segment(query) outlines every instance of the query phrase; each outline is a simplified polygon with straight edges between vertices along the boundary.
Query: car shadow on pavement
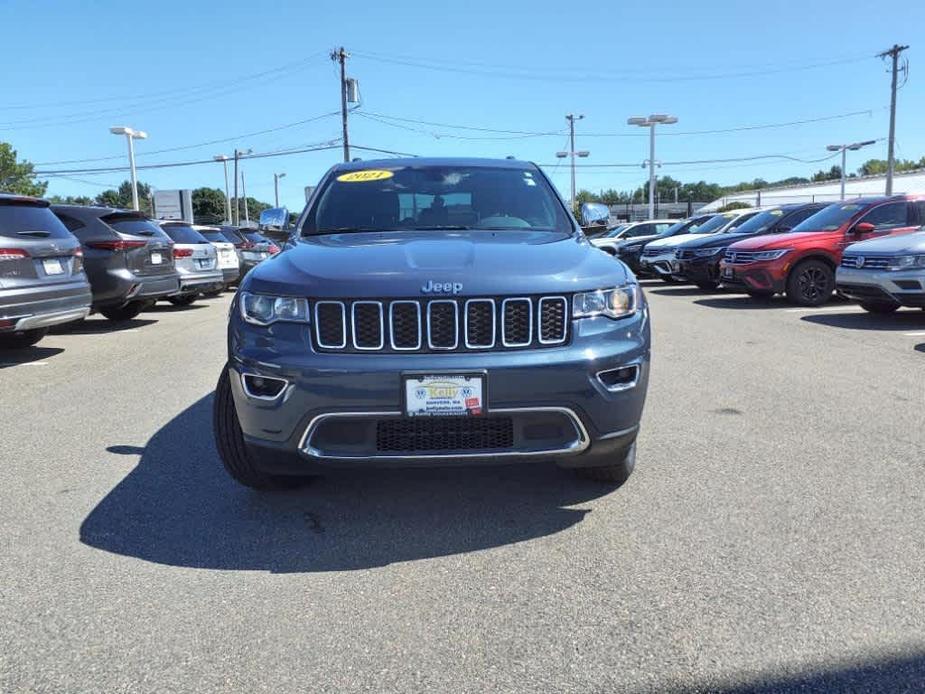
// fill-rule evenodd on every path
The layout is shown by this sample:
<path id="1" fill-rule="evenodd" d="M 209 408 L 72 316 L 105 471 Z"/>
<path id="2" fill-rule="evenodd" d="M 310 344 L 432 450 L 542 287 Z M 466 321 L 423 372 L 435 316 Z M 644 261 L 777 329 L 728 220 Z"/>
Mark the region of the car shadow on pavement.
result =
<path id="1" fill-rule="evenodd" d="M 882 315 L 865 312 L 856 312 L 816 314 L 802 316 L 802 320 L 809 322 L 838 328 L 868 331 L 908 331 L 925 330 L 925 313 L 920 310 L 901 310 L 893 314 Z"/>
<path id="2" fill-rule="evenodd" d="M 184 312 L 207 308 L 206 304 L 193 303 L 193 304 L 182 306 L 178 306 L 168 303 L 158 303 L 153 306 L 145 309 L 144 313 L 161 313 Z"/>
<path id="3" fill-rule="evenodd" d="M 60 334 L 84 335 L 113 333 L 142 327 L 154 324 L 156 320 L 136 318 L 120 321 L 112 321 L 103 317 L 95 318 L 91 318 L 75 323 L 68 327 L 63 327 L 55 333 Z"/>
<path id="4" fill-rule="evenodd" d="M 684 297 L 689 296 L 720 295 L 724 295 L 725 291 L 721 289 L 702 289 L 698 287 L 689 285 L 680 285 L 678 286 L 647 289 L 646 292 L 659 295 Z"/>
<path id="5" fill-rule="evenodd" d="M 804 694 L 815 692 L 854 692 L 877 693 L 922 692 L 925 679 L 925 653 L 918 652 L 910 655 L 866 659 L 831 667 L 823 667 L 785 676 L 758 676 L 740 684 L 718 685 L 714 682 L 706 683 L 695 686 L 666 686 L 661 689 L 666 692 L 713 692 L 720 694 Z"/>
<path id="6" fill-rule="evenodd" d="M 792 308 L 791 304 L 781 297 L 774 297 L 765 299 L 761 298 L 754 298 L 745 294 L 735 294 L 712 298 L 706 298 L 694 301 L 695 304 L 712 308 L 727 309 L 741 309 L 752 310 Z"/>
<path id="7" fill-rule="evenodd" d="M 283 573 L 364 569 L 399 562 L 477 551 L 555 534 L 581 522 L 589 510 L 569 507 L 611 493 L 612 486 L 580 479 L 550 464 L 544 465 L 340 472 L 318 479 L 302 490 L 270 493 L 248 490 L 231 481 L 222 467 L 212 441 L 212 398 L 209 394 L 172 419 L 155 434 L 143 449 L 119 441 L 107 449 L 110 453 L 141 456 L 135 468 L 91 511 L 80 527 L 80 541 L 98 549 L 168 565 L 226 570 L 259 570 Z"/>
<path id="8" fill-rule="evenodd" d="M 914 350 L 920 352 L 925 353 L 925 343 L 922 343 L 915 345 Z"/>
<path id="9" fill-rule="evenodd" d="M 5 368 L 25 364 L 43 361 L 48 358 L 52 357 L 65 351 L 61 348 L 34 346 L 28 348 L 4 350 L 0 351 L 0 368 Z"/>

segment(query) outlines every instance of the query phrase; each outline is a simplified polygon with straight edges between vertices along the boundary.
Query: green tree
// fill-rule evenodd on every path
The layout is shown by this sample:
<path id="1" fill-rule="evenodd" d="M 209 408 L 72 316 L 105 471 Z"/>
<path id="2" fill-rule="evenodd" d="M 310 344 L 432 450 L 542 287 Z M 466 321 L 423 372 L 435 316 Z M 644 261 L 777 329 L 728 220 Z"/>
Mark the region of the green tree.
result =
<path id="1" fill-rule="evenodd" d="M 48 198 L 50 202 L 56 204 L 79 205 L 89 206 L 93 204 L 94 200 L 87 196 L 67 196 L 53 195 Z"/>
<path id="2" fill-rule="evenodd" d="M 750 204 L 743 201 L 733 201 L 718 209 L 717 212 L 724 212 L 731 211 L 739 209 L 748 209 L 752 207 Z"/>
<path id="3" fill-rule="evenodd" d="M 131 209 L 132 205 L 132 190 L 130 181 L 126 180 L 120 184 L 119 189 L 108 189 L 98 194 L 95 200 L 96 204 L 103 206 L 126 209 Z M 151 196 L 152 192 L 149 184 L 139 181 L 138 186 L 139 209 L 146 214 L 152 214 Z"/>
<path id="4" fill-rule="evenodd" d="M 834 164 L 828 171 L 820 170 L 813 175 L 811 180 L 814 182 L 832 180 L 837 180 L 841 178 L 841 168 Z"/>
<path id="5" fill-rule="evenodd" d="M 48 183 L 36 180 L 34 173 L 34 165 L 26 160 L 18 160 L 18 152 L 13 149 L 11 144 L 4 142 L 0 142 L 0 191 L 23 195 L 38 196 L 44 196 Z"/>
<path id="6" fill-rule="evenodd" d="M 267 203 L 259 201 L 252 197 L 247 197 L 247 211 L 249 220 L 255 222 L 258 220 L 261 212 L 274 206 Z M 239 199 L 239 208 L 240 220 L 245 220 L 244 199 Z"/>
<path id="7" fill-rule="evenodd" d="M 219 224 L 225 220 L 226 206 L 226 200 L 224 192 L 216 188 L 200 187 L 192 191 L 192 203 L 194 220 L 200 224 Z"/>

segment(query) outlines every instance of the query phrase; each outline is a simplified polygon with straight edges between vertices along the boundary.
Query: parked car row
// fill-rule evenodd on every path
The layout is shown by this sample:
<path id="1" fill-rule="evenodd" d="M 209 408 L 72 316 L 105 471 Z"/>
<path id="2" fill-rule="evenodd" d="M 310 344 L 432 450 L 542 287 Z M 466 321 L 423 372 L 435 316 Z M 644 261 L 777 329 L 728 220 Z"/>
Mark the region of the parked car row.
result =
<path id="1" fill-rule="evenodd" d="M 859 303 L 868 312 L 887 313 L 904 306 L 925 307 L 925 196 L 901 195 L 860 198 L 831 204 L 805 203 L 701 215 L 679 222 L 657 234 L 633 238 L 613 244 L 591 241 L 622 260 L 638 275 L 662 278 L 666 282 L 688 281 L 706 290 L 721 287 L 763 300 L 782 293 L 793 304 L 810 307 L 825 304 L 836 292 Z"/>
<path id="2" fill-rule="evenodd" d="M 192 304 L 200 295 L 214 295 L 233 285 L 256 264 L 280 251 L 275 244 L 251 230 L 191 225 L 185 222 L 152 220 L 140 212 L 96 206 L 54 205 L 43 199 L 0 193 L 0 347 L 15 348 L 37 343 L 50 327 L 80 321 L 94 311 L 113 321 L 129 320 L 161 299 L 180 306 Z"/>

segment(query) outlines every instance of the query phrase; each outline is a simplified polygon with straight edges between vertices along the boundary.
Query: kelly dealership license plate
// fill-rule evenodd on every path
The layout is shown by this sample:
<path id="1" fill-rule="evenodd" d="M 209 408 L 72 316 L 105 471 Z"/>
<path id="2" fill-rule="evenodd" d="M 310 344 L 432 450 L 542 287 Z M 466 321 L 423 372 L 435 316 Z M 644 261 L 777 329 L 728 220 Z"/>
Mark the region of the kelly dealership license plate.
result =
<path id="1" fill-rule="evenodd" d="M 476 416 L 484 414 L 485 375 L 451 375 L 430 374 L 426 375 L 404 376 L 405 412 L 407 416 Z"/>

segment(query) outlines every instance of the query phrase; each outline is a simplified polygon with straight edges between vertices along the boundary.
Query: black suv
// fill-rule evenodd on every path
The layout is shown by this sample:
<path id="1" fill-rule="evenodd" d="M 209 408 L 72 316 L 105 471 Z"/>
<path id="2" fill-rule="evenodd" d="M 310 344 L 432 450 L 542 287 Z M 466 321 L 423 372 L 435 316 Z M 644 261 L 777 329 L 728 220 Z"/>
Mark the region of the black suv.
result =
<path id="1" fill-rule="evenodd" d="M 179 291 L 179 275 L 175 268 L 172 250 L 173 242 L 157 225 L 140 212 L 110 208 L 69 205 L 52 205 L 52 211 L 79 240 L 83 248 L 85 268 L 93 291 L 93 308 L 110 320 L 127 320 L 133 318 L 147 306 Z"/>
<path id="2" fill-rule="evenodd" d="M 668 238 L 680 235 L 692 233 L 700 226 L 716 215 L 710 214 L 696 216 L 686 220 L 682 220 L 660 233 L 649 235 L 634 237 L 627 241 L 616 246 L 615 251 L 616 256 L 628 266 L 637 275 L 643 274 L 639 261 L 644 248 L 649 242 Z"/>

